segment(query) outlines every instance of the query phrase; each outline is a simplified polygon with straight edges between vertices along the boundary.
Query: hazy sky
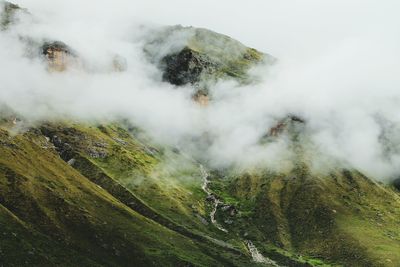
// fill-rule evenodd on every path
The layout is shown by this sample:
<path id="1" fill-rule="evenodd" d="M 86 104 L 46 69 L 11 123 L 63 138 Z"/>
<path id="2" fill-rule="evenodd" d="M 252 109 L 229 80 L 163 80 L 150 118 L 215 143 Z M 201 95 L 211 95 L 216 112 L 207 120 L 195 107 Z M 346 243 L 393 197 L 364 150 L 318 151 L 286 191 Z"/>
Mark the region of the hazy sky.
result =
<path id="1" fill-rule="evenodd" d="M 139 1 L 121 0 L 117 1 L 105 0 L 92 1 L 64 0 L 21 0 L 17 2 L 29 8 L 33 13 L 74 20 L 78 17 L 88 16 L 100 23 L 103 22 L 121 20 L 128 24 L 134 21 L 144 21 L 161 24 L 178 24 L 209 28 L 228 35 L 240 40 L 246 44 L 269 52 L 279 57 L 286 55 L 299 56 L 314 54 L 319 50 L 324 50 L 334 42 L 374 34 L 378 32 L 399 35 L 399 27 L 398 10 L 400 10 L 400 2 L 395 0 L 380 1 L 376 0 L 283 0 L 279 1 L 263 0 L 236 1 L 222 0 L 217 1 L 209 0 L 171 0 L 167 1 L 155 0 Z"/>

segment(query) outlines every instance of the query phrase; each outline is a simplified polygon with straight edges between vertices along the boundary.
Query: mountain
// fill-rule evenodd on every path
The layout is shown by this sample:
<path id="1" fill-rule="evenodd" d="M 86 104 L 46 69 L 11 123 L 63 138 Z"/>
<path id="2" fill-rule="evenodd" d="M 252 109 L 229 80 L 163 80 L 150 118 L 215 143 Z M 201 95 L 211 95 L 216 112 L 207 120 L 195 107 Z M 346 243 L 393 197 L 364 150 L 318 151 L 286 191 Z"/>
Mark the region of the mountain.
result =
<path id="1" fill-rule="evenodd" d="M 400 195 L 395 187 L 381 183 L 337 161 L 334 169 L 320 174 L 311 171 L 310 162 L 317 152 L 307 135 L 308 122 L 299 116 L 291 114 L 277 120 L 275 127 L 268 129 L 260 142 L 262 146 L 285 137 L 294 155 L 290 165 L 279 172 L 262 166 L 255 168 L 232 167 L 216 169 L 205 160 L 196 158 L 186 153 L 185 149 L 158 143 L 139 127 L 124 119 L 108 121 L 85 121 L 66 118 L 31 122 L 2 104 L 0 112 L 0 265 L 5 266 L 397 266 L 400 262 Z M 144 50 L 147 59 L 161 70 L 163 81 L 177 86 L 177 91 L 190 87 L 194 89 L 193 99 L 205 105 L 213 98 L 208 89 L 221 79 L 234 79 L 237 83 L 248 84 L 256 80 L 248 71 L 257 64 L 271 65 L 277 60 L 271 56 L 248 47 L 231 38 L 205 29 L 177 26 L 171 26 L 152 31 L 146 36 Z M 78 52 L 61 40 L 46 40 L 32 46 L 45 61 L 50 72 L 64 71 L 81 60 Z M 20 8 L 8 3 L 3 5 L 2 25 L 8 28 L 13 21 L 13 13 Z M 110 69 L 123 72 L 127 64 L 123 58 L 116 56 Z"/>
<path id="2" fill-rule="evenodd" d="M 183 85 L 187 84 L 202 85 L 206 82 L 214 81 L 225 77 L 230 77 L 242 81 L 249 81 L 247 70 L 256 63 L 266 63 L 271 64 L 276 60 L 272 56 L 248 47 L 237 41 L 229 37 L 206 29 L 189 27 L 184 27 L 177 25 L 155 30 L 147 37 L 145 51 L 153 62 L 159 65 L 163 70 L 163 78 L 172 84 L 177 85 Z M 168 51 L 167 55 L 164 51 Z"/>

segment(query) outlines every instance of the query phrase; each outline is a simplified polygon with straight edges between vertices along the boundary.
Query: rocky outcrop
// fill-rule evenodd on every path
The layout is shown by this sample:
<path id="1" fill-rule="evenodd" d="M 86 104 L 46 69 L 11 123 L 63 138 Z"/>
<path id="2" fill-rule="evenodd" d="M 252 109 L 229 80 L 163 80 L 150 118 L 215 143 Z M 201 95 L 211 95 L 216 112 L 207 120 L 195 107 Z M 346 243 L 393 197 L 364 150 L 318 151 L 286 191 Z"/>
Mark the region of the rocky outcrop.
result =
<path id="1" fill-rule="evenodd" d="M 305 124 L 305 120 L 297 116 L 293 115 L 288 115 L 287 117 L 277 122 L 276 125 L 269 129 L 268 133 L 266 136 L 266 137 L 270 136 L 271 137 L 276 137 L 283 133 L 286 129 L 287 132 L 291 128 L 295 127 L 295 125 L 303 125 Z"/>
<path id="2" fill-rule="evenodd" d="M 191 85 L 201 91 L 201 94 L 195 93 L 194 99 L 199 101 L 203 106 L 209 99 L 202 96 L 208 96 L 208 87 L 220 79 L 234 79 L 240 83 L 249 83 L 255 80 L 248 73 L 250 68 L 258 64 L 273 64 L 276 60 L 269 55 L 248 47 L 229 37 L 209 30 L 199 28 L 176 26 L 171 26 L 157 31 L 149 39 L 144 49 L 150 60 L 159 66 L 163 73 L 163 80 L 178 86 L 187 85 Z M 174 40 L 181 45 L 178 47 L 170 45 Z"/>
<path id="3" fill-rule="evenodd" d="M 395 178 L 397 179 L 393 180 L 392 184 L 394 188 L 396 188 L 400 193 L 400 178 Z"/>
<path id="4" fill-rule="evenodd" d="M 205 90 L 200 90 L 202 89 L 198 90 L 197 91 L 193 96 L 193 100 L 199 104 L 201 106 L 207 106 L 209 103 L 210 99 L 207 91 Z"/>
<path id="5" fill-rule="evenodd" d="M 162 60 L 161 64 L 163 65 L 163 79 L 175 85 L 195 84 L 200 82 L 202 76 L 210 76 L 214 74 L 220 66 L 215 62 L 214 62 L 206 55 L 204 55 L 187 47 L 186 47 L 177 53 L 165 56 Z"/>
<path id="6" fill-rule="evenodd" d="M 75 56 L 75 55 L 71 50 L 65 43 L 58 41 L 54 41 L 52 42 L 45 42 L 41 47 L 42 52 L 41 50 L 42 55 L 47 59 L 48 65 L 49 70 L 54 71 L 64 71 Z"/>

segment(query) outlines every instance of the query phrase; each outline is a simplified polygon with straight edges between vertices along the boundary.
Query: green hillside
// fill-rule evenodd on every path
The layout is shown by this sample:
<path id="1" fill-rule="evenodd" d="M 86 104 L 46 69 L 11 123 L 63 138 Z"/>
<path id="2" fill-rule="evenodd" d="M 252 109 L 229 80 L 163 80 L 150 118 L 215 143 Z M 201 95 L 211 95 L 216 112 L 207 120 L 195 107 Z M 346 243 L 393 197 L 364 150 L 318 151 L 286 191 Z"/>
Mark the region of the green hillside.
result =
<path id="1" fill-rule="evenodd" d="M 259 146 L 266 146 L 271 142 L 286 138 L 293 153 L 291 167 L 279 172 L 264 166 L 249 168 L 230 167 L 217 169 L 204 157 L 196 158 L 180 148 L 158 143 L 149 134 L 129 120 L 80 120 L 71 118 L 31 121 L 18 114 L 0 101 L 0 266 L 276 266 L 400 266 L 400 192 L 392 186 L 377 182 L 359 171 L 332 159 L 335 168 L 318 173 L 310 169 L 312 158 L 319 153 L 307 136 L 307 122 L 300 117 L 289 114 L 259 140 Z M 208 89 L 221 80 L 234 80 L 238 86 L 258 81 L 248 70 L 260 63 L 268 66 L 276 62 L 273 57 L 246 46 L 227 36 L 204 29 L 178 26 L 159 28 L 150 33 L 143 42 L 143 56 L 162 73 L 162 82 L 167 82 L 183 90 L 188 87 L 208 98 Z M 56 61 L 71 56 L 79 62 L 79 52 L 60 40 L 35 41 L 36 57 L 42 57 L 44 64 L 57 66 L 56 71 L 64 71 L 68 60 Z M 8 3 L 1 3 L 1 29 L 7 31 L 15 21 L 14 16 L 19 7 Z M 171 46 L 171 41 L 184 40 L 178 46 Z M 21 35 L 21 41 L 30 39 Z"/>

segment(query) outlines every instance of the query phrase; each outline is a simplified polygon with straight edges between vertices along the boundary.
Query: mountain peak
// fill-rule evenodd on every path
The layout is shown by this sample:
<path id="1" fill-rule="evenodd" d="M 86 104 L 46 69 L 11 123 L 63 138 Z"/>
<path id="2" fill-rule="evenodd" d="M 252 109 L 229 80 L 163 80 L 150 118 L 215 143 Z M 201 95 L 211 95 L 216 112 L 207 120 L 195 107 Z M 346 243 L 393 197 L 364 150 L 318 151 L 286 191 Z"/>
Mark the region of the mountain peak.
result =
<path id="1" fill-rule="evenodd" d="M 257 64 L 272 64 L 275 60 L 272 56 L 258 51 L 255 49 L 247 47 L 241 43 L 225 35 L 201 28 L 175 26 L 171 26 L 153 31 L 150 35 L 145 46 L 146 53 L 150 56 L 150 60 L 158 64 L 164 73 L 163 76 L 164 80 L 176 85 L 182 85 L 189 84 L 202 85 L 213 80 L 224 78 L 233 78 L 243 82 L 249 82 L 247 71 L 253 66 Z"/>

